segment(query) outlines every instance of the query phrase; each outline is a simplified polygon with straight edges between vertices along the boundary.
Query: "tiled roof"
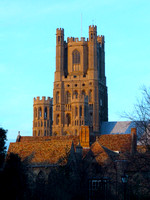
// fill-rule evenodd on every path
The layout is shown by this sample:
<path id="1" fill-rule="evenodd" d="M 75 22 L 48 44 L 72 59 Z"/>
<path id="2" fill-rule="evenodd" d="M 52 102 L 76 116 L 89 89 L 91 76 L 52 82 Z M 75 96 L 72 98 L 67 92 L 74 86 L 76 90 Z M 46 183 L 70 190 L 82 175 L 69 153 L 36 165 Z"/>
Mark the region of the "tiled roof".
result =
<path id="1" fill-rule="evenodd" d="M 8 148 L 8 153 L 11 152 L 18 154 L 21 158 L 23 160 L 29 157 L 30 159 L 30 163 L 33 164 L 56 164 L 60 161 L 59 160 L 66 156 L 69 151 L 70 151 L 72 143 L 73 142 L 75 147 L 78 145 L 79 141 L 79 137 L 77 136 L 49 136 L 45 137 L 21 137 L 19 142 L 14 143 L 10 143 L 9 150 Z M 83 157 L 91 160 L 93 157 L 95 161 L 100 164 L 104 163 L 106 160 L 114 154 L 112 151 L 117 151 L 121 152 L 130 151 L 131 149 L 131 134 L 115 134 L 113 135 L 102 135 L 98 137 L 96 141 L 92 144 L 90 148 L 84 149 L 83 147 Z"/>
<path id="2" fill-rule="evenodd" d="M 97 140 L 99 141 L 100 145 L 101 145 L 113 151 L 118 151 L 123 152 L 132 150 L 131 149 L 131 134 L 113 134 L 109 135 L 101 135 Z"/>
<path id="3" fill-rule="evenodd" d="M 70 150 L 72 142 L 76 145 L 78 144 L 78 137 L 69 137 L 65 136 L 61 137 L 56 137 L 56 135 L 54 139 L 54 137 L 29 137 L 22 137 L 21 142 L 11 143 L 10 144 L 8 151 L 9 154 L 11 152 L 17 154 L 21 157 L 22 160 L 29 158 L 28 157 L 30 158 L 30 163 L 33 164 L 57 164 L 59 161 L 61 159 L 66 156 L 66 155 Z"/>
<path id="4" fill-rule="evenodd" d="M 80 142 L 79 141 L 79 137 L 77 136 L 37 136 L 39 137 L 35 136 L 36 137 L 32 136 L 20 136 L 20 142 L 33 142 L 48 141 L 53 141 L 53 140 L 57 141 L 72 140 L 76 143 Z"/>
<path id="5" fill-rule="evenodd" d="M 92 154 L 94 157 L 97 163 L 101 164 L 105 162 L 109 157 L 108 155 L 99 143 L 97 140 L 95 143 L 91 145 L 91 150 Z"/>

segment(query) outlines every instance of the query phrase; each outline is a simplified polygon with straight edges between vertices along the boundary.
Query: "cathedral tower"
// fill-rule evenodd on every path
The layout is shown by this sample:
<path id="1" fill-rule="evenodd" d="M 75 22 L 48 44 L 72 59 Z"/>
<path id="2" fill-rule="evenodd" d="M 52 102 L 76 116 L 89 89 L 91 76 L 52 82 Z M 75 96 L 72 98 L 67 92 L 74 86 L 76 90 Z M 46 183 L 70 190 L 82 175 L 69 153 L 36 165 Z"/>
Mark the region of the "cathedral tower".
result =
<path id="1" fill-rule="evenodd" d="M 33 111 L 33 136 L 48 136 L 52 135 L 52 100 L 49 96 L 47 99 L 44 97 L 43 96 L 41 100 L 40 97 L 36 97 L 38 98 L 34 98 Z"/>
<path id="2" fill-rule="evenodd" d="M 89 39 L 86 40 L 83 36 L 81 39 L 72 37 L 67 39 L 67 43 L 64 39 L 64 29 L 56 29 L 56 66 L 54 86 L 53 93 L 53 122 L 52 135 L 79 135 L 80 129 L 82 125 L 86 125 L 90 127 L 90 134 L 99 134 L 100 127 L 101 121 L 108 121 L 108 115 L 107 90 L 105 72 L 105 61 L 104 40 L 104 36 L 97 36 L 97 26 L 89 26 Z"/>

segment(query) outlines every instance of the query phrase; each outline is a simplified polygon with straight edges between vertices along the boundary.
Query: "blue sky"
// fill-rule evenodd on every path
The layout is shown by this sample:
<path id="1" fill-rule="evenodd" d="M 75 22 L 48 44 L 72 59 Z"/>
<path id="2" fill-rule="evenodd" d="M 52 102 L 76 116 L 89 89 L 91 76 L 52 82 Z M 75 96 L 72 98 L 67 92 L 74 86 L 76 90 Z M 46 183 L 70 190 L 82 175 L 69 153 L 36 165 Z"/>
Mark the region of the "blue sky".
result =
<path id="1" fill-rule="evenodd" d="M 62 27 L 65 31 L 65 39 L 70 36 L 81 37 L 81 12 L 82 14 L 82 36 L 88 37 L 88 26 L 92 24 L 96 24 L 99 35 L 105 35 L 105 55 L 106 71 L 109 100 L 109 121 L 123 120 L 119 116 L 125 111 L 130 111 L 137 98 L 140 98 L 140 92 L 139 88 L 143 85 L 149 86 L 150 68 L 150 0 L 144 0 L 81 0 L 58 0 L 54 1 L 50 0 L 12 0 L 0 0 L 0 96 L 0 126 L 8 130 L 8 139 L 17 137 L 17 131 L 21 131 L 21 135 L 32 135 L 33 105 L 33 98 L 37 96 L 52 96 L 53 92 L 53 86 L 55 66 L 55 38 L 56 28 Z"/>

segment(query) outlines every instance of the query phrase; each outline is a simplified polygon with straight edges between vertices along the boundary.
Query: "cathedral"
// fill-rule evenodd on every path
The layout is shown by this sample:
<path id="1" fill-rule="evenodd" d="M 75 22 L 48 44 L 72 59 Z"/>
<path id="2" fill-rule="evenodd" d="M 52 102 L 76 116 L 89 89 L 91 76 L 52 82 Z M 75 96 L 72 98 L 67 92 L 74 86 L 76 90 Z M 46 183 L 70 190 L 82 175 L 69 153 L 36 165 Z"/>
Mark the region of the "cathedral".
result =
<path id="1" fill-rule="evenodd" d="M 43 96 L 42 98 L 38 97 L 34 98 L 33 109 L 33 136 L 21 136 L 19 132 L 15 143 L 10 143 L 7 154 L 13 153 L 18 155 L 22 161 L 27 161 L 29 165 L 36 177 L 41 177 L 41 173 L 44 178 L 47 181 L 52 169 L 61 165 L 71 166 L 72 171 L 79 172 L 79 168 L 80 164 L 86 163 L 87 167 L 86 169 L 87 177 L 100 177 L 103 175 L 96 171 L 94 165 L 102 166 L 109 161 L 116 163 L 116 160 L 121 160 L 128 153 L 132 154 L 136 153 L 137 147 L 137 131 L 133 122 L 129 121 L 121 122 L 108 122 L 108 100 L 105 71 L 105 59 L 104 36 L 97 35 L 97 26 L 89 26 L 89 36 L 88 40 L 83 37 L 80 39 L 72 37 L 67 39 L 67 41 L 64 40 L 64 29 L 61 28 L 56 30 L 56 66 L 53 93 L 53 98 Z M 121 176 L 124 172 L 124 168 L 119 168 Z M 116 180 L 120 180 L 120 178 L 117 174 Z"/>
<path id="2" fill-rule="evenodd" d="M 65 42 L 64 35 L 64 29 L 60 28 L 56 30 L 56 67 L 54 83 L 53 94 L 53 98 L 48 97 L 47 99 L 43 96 L 41 100 L 40 97 L 34 98 L 33 113 L 34 111 L 33 126 L 33 136 L 61 136 L 66 135 L 79 136 L 79 133 L 82 126 L 88 126 L 90 134 L 95 136 L 100 134 L 101 127 L 102 121 L 108 121 L 108 99 L 106 82 L 105 69 L 105 45 L 104 36 L 97 35 L 97 26 L 91 25 L 93 26 L 89 26 L 89 38 L 85 39 L 84 37 L 79 38 L 69 37 Z"/>

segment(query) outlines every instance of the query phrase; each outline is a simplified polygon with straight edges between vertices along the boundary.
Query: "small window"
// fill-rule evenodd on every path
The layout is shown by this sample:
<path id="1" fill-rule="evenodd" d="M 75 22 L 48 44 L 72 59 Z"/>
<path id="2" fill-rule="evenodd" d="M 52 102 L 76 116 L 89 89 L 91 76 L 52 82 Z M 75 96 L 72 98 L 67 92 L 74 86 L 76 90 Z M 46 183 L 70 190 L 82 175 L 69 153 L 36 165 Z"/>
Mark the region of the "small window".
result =
<path id="1" fill-rule="evenodd" d="M 60 40 L 60 36 L 58 36 L 58 43 Z"/>
<path id="2" fill-rule="evenodd" d="M 77 87 L 77 84 L 75 84 L 75 87 Z"/>

